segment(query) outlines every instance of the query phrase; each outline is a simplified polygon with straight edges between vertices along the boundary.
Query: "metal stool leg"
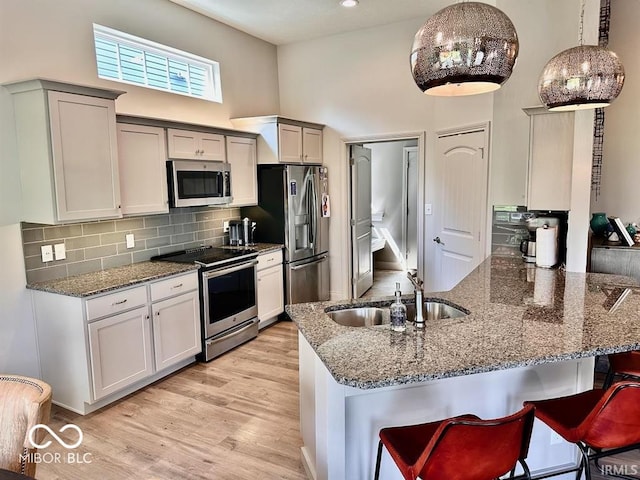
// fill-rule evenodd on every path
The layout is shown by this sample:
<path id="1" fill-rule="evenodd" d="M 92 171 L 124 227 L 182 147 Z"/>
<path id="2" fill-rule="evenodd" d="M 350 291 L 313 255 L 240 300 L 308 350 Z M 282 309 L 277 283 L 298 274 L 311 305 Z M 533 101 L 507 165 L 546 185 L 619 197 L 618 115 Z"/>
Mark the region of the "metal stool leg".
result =
<path id="1" fill-rule="evenodd" d="M 381 461 L 382 449 L 383 445 L 381 441 L 379 441 L 377 453 L 376 467 L 375 468 L 374 480 L 378 480 L 379 478 L 380 465 Z"/>
<path id="2" fill-rule="evenodd" d="M 609 388 L 612 384 L 615 376 L 615 372 L 613 370 L 611 366 L 610 366 L 605 378 L 602 389 L 603 388 L 605 390 Z"/>
<path id="3" fill-rule="evenodd" d="M 581 452 L 581 465 L 578 471 L 578 476 L 577 474 L 576 480 L 580 480 L 582 470 L 584 470 L 585 476 L 585 480 L 591 480 L 591 475 L 589 465 L 589 447 L 580 443 L 577 444 Z"/>

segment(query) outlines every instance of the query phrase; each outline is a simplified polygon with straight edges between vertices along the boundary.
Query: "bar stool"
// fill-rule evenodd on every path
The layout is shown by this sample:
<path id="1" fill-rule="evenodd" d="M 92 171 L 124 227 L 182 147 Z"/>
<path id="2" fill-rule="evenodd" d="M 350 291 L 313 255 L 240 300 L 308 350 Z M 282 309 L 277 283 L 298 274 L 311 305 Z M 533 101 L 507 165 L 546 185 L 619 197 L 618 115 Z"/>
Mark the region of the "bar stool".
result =
<path id="1" fill-rule="evenodd" d="M 385 446 L 406 480 L 414 480 L 419 477 L 425 480 L 460 480 L 495 479 L 510 472 L 513 479 L 517 462 L 521 463 L 524 473 L 516 478 L 530 479 L 530 472 L 525 460 L 527 456 L 534 416 L 533 406 L 527 406 L 513 415 L 491 420 L 482 420 L 474 415 L 464 415 L 430 423 L 381 429 L 374 478 L 378 480 L 383 446 Z"/>
<path id="2" fill-rule="evenodd" d="M 589 461 L 640 448 L 640 382 L 630 382 L 626 381 L 617 383 L 607 389 L 596 389 L 568 396 L 545 400 L 524 402 L 524 406 L 534 406 L 536 416 L 568 442 L 576 444 L 581 452 L 581 460 L 578 466 L 553 473 L 545 477 L 577 471 L 576 479 L 579 480 L 584 469 L 586 479 L 591 480 Z"/>
<path id="3" fill-rule="evenodd" d="M 631 352 L 626 352 L 608 355 L 609 365 L 609 369 L 603 385 L 603 389 L 606 389 L 610 387 L 616 375 L 620 375 L 623 379 L 632 378 L 640 379 L 640 351 L 629 351 Z"/>

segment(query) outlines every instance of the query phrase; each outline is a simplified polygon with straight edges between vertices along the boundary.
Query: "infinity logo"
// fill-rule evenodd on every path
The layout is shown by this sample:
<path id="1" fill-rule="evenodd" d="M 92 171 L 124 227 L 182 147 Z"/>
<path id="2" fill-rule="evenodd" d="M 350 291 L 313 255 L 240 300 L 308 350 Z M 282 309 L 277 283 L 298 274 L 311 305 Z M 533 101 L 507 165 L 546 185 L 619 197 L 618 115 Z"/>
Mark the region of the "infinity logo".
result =
<path id="1" fill-rule="evenodd" d="M 38 444 L 35 440 L 35 432 L 39 429 L 44 429 L 62 446 L 67 449 L 75 449 L 82 443 L 83 437 L 83 432 L 77 425 L 71 424 L 67 424 L 60 429 L 60 433 L 70 429 L 77 431 L 78 435 L 78 440 L 74 443 L 68 444 L 62 439 L 48 426 L 44 424 L 37 424 L 32 427 L 29 432 L 29 441 L 34 448 L 47 448 L 53 441 L 48 440 L 42 444 Z"/>

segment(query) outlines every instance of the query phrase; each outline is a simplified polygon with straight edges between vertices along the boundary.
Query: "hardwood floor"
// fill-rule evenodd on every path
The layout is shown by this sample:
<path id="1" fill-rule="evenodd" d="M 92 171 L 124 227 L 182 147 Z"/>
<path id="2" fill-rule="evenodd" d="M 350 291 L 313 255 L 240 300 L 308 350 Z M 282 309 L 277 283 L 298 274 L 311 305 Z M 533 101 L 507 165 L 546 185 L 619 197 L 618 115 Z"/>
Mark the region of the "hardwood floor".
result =
<path id="1" fill-rule="evenodd" d="M 48 454 L 60 454 L 60 462 L 39 463 L 36 476 L 41 480 L 134 479 L 161 480 L 194 479 L 235 480 L 272 479 L 300 480 L 307 479 L 300 458 L 301 440 L 299 430 L 297 332 L 293 322 L 280 322 L 261 332 L 258 338 L 206 364 L 194 364 L 113 404 L 87 416 L 81 416 L 54 406 L 50 426 L 56 433 L 67 423 L 77 424 L 85 435 L 82 443 L 76 450 L 66 450 L 55 441 L 45 450 Z M 640 451 L 623 454 L 614 460 L 604 459 L 603 464 L 617 463 L 640 470 Z M 76 441 L 77 435 L 69 430 L 59 435 L 69 443 Z M 610 479 L 592 467 L 593 480 Z"/>

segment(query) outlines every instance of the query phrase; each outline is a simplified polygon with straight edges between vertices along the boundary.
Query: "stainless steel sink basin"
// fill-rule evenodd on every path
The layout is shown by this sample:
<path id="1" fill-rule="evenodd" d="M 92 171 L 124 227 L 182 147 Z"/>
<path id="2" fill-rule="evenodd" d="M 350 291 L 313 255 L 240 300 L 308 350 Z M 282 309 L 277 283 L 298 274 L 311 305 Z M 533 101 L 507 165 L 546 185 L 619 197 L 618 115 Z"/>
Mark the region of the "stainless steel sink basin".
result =
<path id="1" fill-rule="evenodd" d="M 460 318 L 468 315 L 468 313 L 460 309 L 444 303 L 436 301 L 427 301 L 423 303 L 423 316 L 425 321 Z M 409 321 L 413 321 L 416 315 L 415 306 L 414 304 L 407 304 L 407 316 Z"/>
<path id="2" fill-rule="evenodd" d="M 379 325 L 385 323 L 389 323 L 389 310 L 387 309 L 374 307 L 360 307 L 358 308 L 350 308 L 326 312 L 333 321 L 343 326 L 356 327 L 363 327 Z"/>

